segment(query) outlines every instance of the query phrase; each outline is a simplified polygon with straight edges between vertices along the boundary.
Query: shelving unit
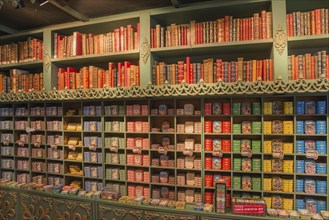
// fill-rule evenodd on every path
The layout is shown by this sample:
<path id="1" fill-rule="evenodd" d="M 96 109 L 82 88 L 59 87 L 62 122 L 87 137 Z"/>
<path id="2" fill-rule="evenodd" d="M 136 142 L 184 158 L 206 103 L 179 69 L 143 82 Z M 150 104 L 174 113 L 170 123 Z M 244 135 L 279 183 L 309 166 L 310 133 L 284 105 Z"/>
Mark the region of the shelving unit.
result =
<path id="1" fill-rule="evenodd" d="M 297 153 L 295 143 L 293 151 L 284 154 L 284 160 L 291 160 L 294 165 L 290 172 L 276 172 L 264 170 L 264 160 L 273 160 L 273 153 L 264 151 L 265 141 L 279 139 L 286 143 L 294 143 L 298 140 L 322 140 L 329 144 L 329 138 L 327 134 L 302 135 L 296 133 L 296 121 L 300 119 L 324 120 L 328 126 L 328 116 L 324 114 L 296 114 L 296 101 L 325 101 L 328 109 L 328 94 L 318 94 L 313 96 L 303 95 L 284 95 L 273 97 L 265 95 L 254 95 L 247 101 L 249 107 L 254 103 L 259 103 L 261 107 L 260 112 L 245 115 L 234 112 L 233 106 L 237 103 L 247 103 L 238 96 L 228 97 L 203 97 L 182 99 L 178 98 L 132 100 L 96 101 L 76 101 L 73 105 L 69 102 L 43 102 L 24 104 L 4 104 L 12 108 L 15 113 L 17 108 L 26 107 L 28 115 L 3 117 L 16 120 L 28 120 L 30 126 L 32 121 L 45 119 L 56 120 L 62 123 L 63 131 L 49 130 L 46 129 L 30 132 L 29 136 L 37 134 L 43 134 L 47 136 L 59 134 L 64 136 L 64 145 L 60 144 L 56 148 L 64 150 L 64 159 L 56 159 L 30 156 L 33 149 L 47 149 L 47 156 L 51 148 L 51 143 L 41 144 L 39 148 L 35 148 L 32 142 L 26 145 L 29 150 L 29 157 L 14 156 L 1 155 L 1 159 L 10 158 L 15 159 L 14 178 L 19 174 L 26 173 L 31 178 L 38 175 L 43 175 L 49 182 L 49 177 L 61 177 L 66 185 L 75 180 L 81 181 L 83 188 L 88 181 L 99 182 L 103 186 L 110 184 L 121 184 L 122 195 L 127 195 L 130 186 L 142 186 L 148 189 L 152 198 L 155 192 L 163 187 L 169 187 L 176 199 L 179 193 L 188 189 L 193 189 L 200 194 L 204 203 L 206 194 L 214 191 L 214 186 L 205 184 L 207 176 L 219 175 L 223 178 L 229 178 L 232 185 L 228 187 L 228 194 L 233 197 L 242 193 L 250 193 L 251 195 L 263 197 L 282 194 L 284 198 L 297 199 L 304 199 L 308 197 L 307 193 L 295 191 L 296 180 L 303 179 L 328 180 L 328 174 L 309 174 L 296 172 L 296 160 L 306 160 L 306 153 Z M 191 120 L 206 125 L 206 121 L 229 121 L 232 127 L 229 133 L 206 133 L 206 127 L 202 129 L 201 133 L 182 133 L 177 131 L 177 125 Z M 125 143 L 130 138 L 142 138 L 147 139 L 148 144 L 141 149 L 141 154 L 147 156 L 146 164 L 139 165 L 129 161 L 127 155 L 139 155 L 134 149 L 125 144 L 117 148 L 109 147 L 105 140 L 110 137 L 121 137 Z M 176 164 L 179 158 L 186 158 L 182 151 L 177 149 L 179 144 L 184 142 L 186 138 L 194 138 L 196 143 L 200 143 L 203 147 L 200 152 L 194 150 L 193 155 L 201 160 L 201 169 L 180 167 Z M 67 160 L 67 154 L 71 151 L 67 142 L 69 137 L 78 136 L 82 139 L 91 135 L 100 137 L 104 144 L 93 151 L 83 141 L 82 146 L 76 146 L 77 151 L 82 153 L 83 161 Z M 207 158 L 213 158 L 213 151 L 207 149 L 206 142 L 219 138 L 222 142 L 223 155 L 221 159 L 228 158 L 229 165 L 224 168 L 222 163 L 220 168 L 209 168 L 207 164 Z M 294 122 L 293 134 L 264 134 L 264 121 L 287 120 Z M 241 165 L 236 168 L 235 159 L 249 158 L 242 155 L 240 151 L 235 150 L 235 141 L 241 141 L 246 139 L 251 141 L 251 147 L 252 151 L 250 171 L 242 170 Z M 284 191 L 270 191 L 263 188 L 264 178 L 273 178 L 280 177 L 284 179 L 293 180 L 293 190 L 288 192 Z M 167 153 L 169 160 L 173 160 L 174 166 L 164 166 L 152 164 L 152 159 L 158 159 L 163 154 L 152 146 L 161 147 L 162 137 L 169 137 L 170 143 L 174 146 L 173 150 L 168 149 Z M 234 130 L 234 124 L 241 123 L 245 121 L 260 121 L 262 130 L 261 134 L 236 134 Z M 293 102 L 293 113 L 268 114 L 263 111 L 266 102 Z M 85 174 L 85 167 L 102 167 L 102 177 L 80 176 L 68 173 L 68 165 L 78 165 Z M 208 115 L 204 108 L 207 103 L 230 103 L 230 114 Z M 234 185 L 234 178 L 255 177 L 261 182 L 259 188 L 244 189 Z M 27 158 L 31 169 L 33 162 L 42 162 L 47 164 L 47 171 L 29 170 L 25 171 L 17 168 L 17 161 Z M 201 177 L 201 185 L 178 185 L 178 178 L 182 173 L 185 177 L 189 171 Z M 145 121 L 150 129 L 144 132 L 127 132 L 127 122 Z M 127 115 L 126 109 L 132 105 L 145 105 L 146 115 Z M 200 115 L 177 115 L 177 109 L 184 108 L 184 104 L 194 104 L 194 111 L 200 111 Z M 119 121 L 124 123 L 125 130 L 109 132 L 106 129 L 106 122 Z M 174 183 L 152 181 L 152 176 L 159 175 L 162 171 L 167 171 L 169 175 L 173 177 Z M 86 131 L 83 122 L 87 121 L 99 121 L 102 125 L 102 131 Z M 170 127 L 174 128 L 175 132 L 154 132 L 151 128 L 159 128 L 165 120 L 170 122 Z M 63 108 L 63 115 L 49 116 L 44 108 L 55 106 Z M 101 161 L 92 162 L 86 159 L 84 152 L 94 152 L 102 154 Z M 154 109 L 159 109 L 163 102 L 169 109 L 173 109 L 173 114 L 155 115 Z M 70 122 L 81 122 L 83 131 L 70 131 L 64 128 Z M 64 173 L 50 172 L 49 163 L 58 163 L 64 165 Z M 128 177 L 130 172 L 134 173 L 139 170 L 144 171 L 144 176 L 149 178 L 141 181 Z M 16 129 L 5 130 L 16 135 L 13 141 L 17 149 L 19 134 L 26 130 Z M 99 107 L 98 115 L 84 114 L 84 109 L 90 106 Z M 315 193 L 313 198 L 329 202 L 327 194 Z M 321 153 L 316 162 L 328 163 L 328 154 Z M 39 108 L 41 112 L 45 111 L 44 115 L 31 115 L 31 108 Z M 231 142 L 229 151 L 223 149 L 223 139 Z M 116 162 L 107 160 L 109 152 L 120 160 Z M 254 169 L 253 160 L 258 158 L 261 162 L 258 168 Z M 115 169 L 119 169 L 114 176 L 120 176 L 112 178 L 109 169 Z M 66 116 L 67 112 L 72 109 L 76 109 L 76 115 Z M 107 106 L 112 106 L 113 115 L 108 115 Z M 125 114 L 119 114 L 119 106 L 124 109 Z M 260 142 L 260 149 L 255 149 L 257 142 Z M 2 168 L 0 172 L 6 172 L 7 168 Z M 2 142 L 2 147 L 6 146 Z"/>
<path id="2" fill-rule="evenodd" d="M 9 36 L 0 37 L 0 45 L 25 40 L 30 36 L 42 39 L 44 43 L 44 61 L 0 65 L 0 72 L 7 72 L 14 68 L 24 69 L 36 72 L 43 70 L 45 91 L 40 93 L 0 94 L 0 109 L 11 108 L 13 112 L 5 115 L 0 111 L 0 123 L 8 121 L 13 123 L 11 127 L 0 127 L 1 141 L 1 161 L 14 160 L 12 167 L 0 165 L 1 177 L 12 172 L 13 180 L 17 180 L 17 175 L 24 174 L 31 179 L 40 175 L 39 182 L 68 185 L 75 180 L 80 181 L 83 189 L 91 182 L 100 183 L 98 187 L 117 183 L 122 195 L 126 195 L 137 186 L 143 186 L 144 194 L 152 198 L 163 187 L 168 187 L 170 196 L 177 201 L 180 191 L 193 189 L 200 194 L 201 202 L 208 202 L 215 190 L 214 184 L 206 184 L 208 176 L 220 176 L 229 181 L 227 198 L 248 193 L 252 196 L 265 197 L 282 194 L 284 198 L 296 200 L 308 198 L 309 194 L 296 191 L 297 180 L 310 178 L 316 180 L 327 181 L 327 192 L 329 192 L 329 174 L 307 174 L 296 171 L 297 160 L 305 160 L 308 155 L 304 152 L 297 152 L 297 141 L 316 140 L 329 142 L 328 133 L 320 134 L 300 134 L 296 132 L 297 121 L 322 120 L 329 129 L 328 108 L 329 110 L 328 79 L 288 81 L 288 56 L 316 52 L 328 49 L 329 34 L 290 37 L 286 38 L 286 14 L 298 11 L 308 11 L 329 6 L 320 1 L 303 0 L 302 4 L 296 0 L 277 1 L 273 0 L 249 1 L 210 1 L 205 4 L 193 4 L 189 6 L 175 9 L 170 7 L 99 18 L 83 23 L 71 23 L 51 26 L 46 28 Z M 190 56 L 192 62 L 200 62 L 208 58 L 220 58 L 226 61 L 236 60 L 242 56 L 244 60 L 259 59 L 273 59 L 273 79 L 282 78 L 273 82 L 246 82 L 186 85 L 167 85 L 158 86 L 150 85 L 154 62 L 176 63 Z M 150 30 L 159 24 L 166 27 L 173 23 L 188 24 L 192 20 L 199 22 L 213 21 L 227 15 L 239 18 L 248 18 L 263 10 L 272 12 L 272 37 L 267 39 L 200 44 L 155 48 L 151 48 Z M 141 87 L 67 90 L 62 91 L 52 90 L 58 85 L 57 73 L 59 68 L 73 67 L 78 69 L 85 66 L 94 65 L 106 69 L 109 62 L 122 62 L 127 60 L 140 67 Z M 140 23 L 139 49 L 125 51 L 61 58 L 54 58 L 54 34 L 71 35 L 75 32 L 101 34 L 111 32 L 115 28 L 131 24 L 136 28 Z M 265 142 L 280 139 L 285 143 L 293 143 L 293 150 L 284 154 L 284 160 L 292 161 L 294 168 L 288 172 L 272 172 L 264 169 L 264 160 L 273 160 L 273 153 L 264 149 Z M 185 158 L 184 149 L 178 149 L 180 144 L 193 137 L 195 143 L 201 145 L 201 151 L 194 150 L 193 155 L 202 162 L 197 169 L 178 165 L 178 159 Z M 323 114 L 296 114 L 297 101 L 326 101 L 327 111 Z M 293 189 L 284 191 L 272 191 L 264 189 L 264 178 L 280 177 L 293 181 Z M 293 125 L 293 133 L 281 133 L 263 132 L 266 122 L 275 120 L 290 121 Z M 264 113 L 265 102 L 293 102 L 293 112 L 273 114 Z M 246 156 L 241 154 L 240 150 L 235 148 L 245 140 L 251 141 L 251 171 L 242 171 L 239 167 Z M 215 139 L 221 139 L 222 147 L 221 168 L 209 166 L 215 156 L 207 147 Z M 234 111 L 234 106 L 247 102 L 252 105 L 259 102 L 260 110 L 245 115 Z M 229 112 L 214 114 L 206 113 L 206 104 L 228 103 Z M 201 184 L 195 185 L 178 184 L 178 177 L 186 176 L 189 171 L 201 178 Z M 166 150 L 171 166 L 161 166 L 160 157 L 164 155 L 163 149 L 158 149 L 162 144 L 164 138 L 169 138 L 171 147 Z M 27 134 L 29 141 L 24 143 L 23 148 L 28 149 L 28 156 L 19 156 L 19 139 L 21 134 Z M 193 122 L 194 130 L 197 123 L 201 128 L 200 132 L 187 132 L 178 128 L 187 122 Z M 175 181 L 152 181 L 152 176 L 159 174 L 165 170 Z M 184 104 L 193 104 L 195 108 L 192 115 L 177 114 L 177 109 L 184 109 Z M 85 142 L 85 138 L 98 137 L 101 143 L 94 151 Z M 260 131 L 243 133 L 241 127 L 243 122 L 250 122 L 251 129 L 260 125 Z M 212 131 L 213 122 L 225 123 L 231 127 L 224 131 Z M 83 160 L 69 160 L 68 155 L 73 146 L 81 155 Z M 251 189 L 244 189 L 235 181 L 247 177 L 250 179 Z M 95 175 L 86 177 L 85 173 L 87 168 L 98 167 L 103 171 Z M 328 152 L 318 154 L 318 161 L 328 166 L 329 162 Z M 69 173 L 69 165 L 77 165 L 83 172 L 82 176 Z M 101 129 L 87 130 L 84 122 L 101 123 Z M 38 144 L 32 142 L 32 135 L 44 135 L 46 142 Z M 329 195 L 314 193 L 314 198 L 325 201 L 329 209 Z M 27 132 L 26 128 L 32 128 L 32 123 L 43 123 L 46 127 Z M 81 129 L 75 130 L 66 129 L 69 122 L 80 124 Z M 145 161 L 135 163 L 129 160 L 137 155 L 145 156 Z M 98 107 L 101 112 L 85 113 L 88 106 Z M 21 107 L 26 107 L 28 114 L 20 116 L 15 111 Z M 27 169 L 18 169 L 17 163 L 22 160 L 28 163 Z M 77 137 L 81 142 L 77 144 L 68 144 L 69 137 Z M 165 104 L 171 111 L 160 115 L 160 107 Z M 144 105 L 137 114 L 133 113 L 133 105 Z M 162 131 L 163 121 L 168 121 L 170 130 Z M 15 122 L 26 121 L 27 127 L 16 127 Z M 32 170 L 32 164 L 40 163 L 46 166 Z M 3 141 L 6 134 L 12 134 L 12 141 Z M 255 158 L 260 167 L 253 171 Z M 73 115 L 67 115 L 68 110 L 77 110 Z M 136 179 L 136 171 L 143 176 Z M 38 152 L 34 157 L 31 152 Z M 33 109 L 39 113 L 32 114 Z M 224 140 L 227 144 L 224 151 Z M 207 125 L 212 126 L 209 131 Z M 134 149 L 138 144 L 138 150 Z"/>

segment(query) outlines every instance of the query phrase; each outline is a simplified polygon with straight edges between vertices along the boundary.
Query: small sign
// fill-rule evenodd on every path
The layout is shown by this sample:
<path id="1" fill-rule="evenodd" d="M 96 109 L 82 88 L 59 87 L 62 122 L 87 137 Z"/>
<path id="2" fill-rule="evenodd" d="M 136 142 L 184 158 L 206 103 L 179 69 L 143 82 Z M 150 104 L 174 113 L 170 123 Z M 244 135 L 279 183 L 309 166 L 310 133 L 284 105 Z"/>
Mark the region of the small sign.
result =
<path id="1" fill-rule="evenodd" d="M 27 133 L 30 133 L 35 131 L 35 129 L 33 128 L 27 127 L 26 130 Z"/>
<path id="2" fill-rule="evenodd" d="M 96 147 L 97 149 L 96 145 L 90 145 L 89 148 L 90 150 L 95 151 L 96 151 Z"/>
<path id="3" fill-rule="evenodd" d="M 76 147 L 77 146 L 73 144 L 69 144 L 71 145 L 68 145 L 68 148 L 74 151 L 75 151 Z"/>
<path id="4" fill-rule="evenodd" d="M 213 151 L 212 154 L 214 157 L 221 157 L 219 158 L 223 157 L 223 151 L 221 150 L 215 150 L 217 151 Z"/>
<path id="5" fill-rule="evenodd" d="M 193 156 L 193 150 L 189 149 L 185 149 L 183 152 L 184 155 L 189 156 Z"/>
<path id="6" fill-rule="evenodd" d="M 307 150 L 306 152 L 306 156 L 307 158 L 317 160 L 318 158 L 318 151 L 314 150 Z"/>
<path id="7" fill-rule="evenodd" d="M 111 152 L 113 152 L 117 153 L 118 151 L 118 147 L 116 146 L 111 146 L 110 149 Z"/>
<path id="8" fill-rule="evenodd" d="M 273 151 L 272 154 L 273 159 L 274 158 L 281 159 L 281 161 L 284 157 L 284 152 L 282 151 Z"/>
<path id="9" fill-rule="evenodd" d="M 52 144 L 50 145 L 51 149 L 56 150 L 57 150 L 57 145 L 56 144 Z"/>
<path id="10" fill-rule="evenodd" d="M 24 141 L 20 140 L 18 140 L 17 143 L 19 146 L 23 147 L 25 143 Z"/>
<path id="11" fill-rule="evenodd" d="M 252 157 L 252 150 L 250 149 L 246 149 L 241 151 L 241 156 L 244 156 L 250 158 Z"/>
<path id="12" fill-rule="evenodd" d="M 167 155 L 167 149 L 163 147 L 159 147 L 158 149 L 158 153 L 162 154 Z"/>
<path id="13" fill-rule="evenodd" d="M 133 153 L 140 154 L 142 153 L 142 150 L 139 148 L 134 148 L 133 151 Z"/>

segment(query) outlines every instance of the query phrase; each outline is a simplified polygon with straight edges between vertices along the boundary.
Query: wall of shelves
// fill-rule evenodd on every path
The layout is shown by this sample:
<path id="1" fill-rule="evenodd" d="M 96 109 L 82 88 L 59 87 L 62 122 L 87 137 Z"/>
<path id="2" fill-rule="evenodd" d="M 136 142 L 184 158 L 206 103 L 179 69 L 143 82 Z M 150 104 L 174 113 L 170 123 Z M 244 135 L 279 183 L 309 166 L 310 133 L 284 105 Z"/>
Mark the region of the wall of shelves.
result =
<path id="1" fill-rule="evenodd" d="M 22 121 L 27 121 L 27 126 L 31 127 L 32 122 L 41 121 L 58 121 L 59 130 L 46 127 L 28 133 L 29 142 L 20 142 L 20 134 L 26 134 L 25 129 L 16 128 L 1 129 L 1 135 L 13 134 L 13 138 L 8 144 L 2 136 L 1 148 L 14 148 L 14 154 L 2 152 L 1 159 L 15 160 L 12 168 L 1 167 L 1 173 L 13 171 L 13 179 L 17 179 L 19 174 L 26 174 L 26 179 L 41 175 L 50 182 L 49 177 L 60 177 L 56 181 L 62 181 L 67 185 L 75 180 L 81 182 L 83 188 L 89 188 L 88 181 L 97 182 L 102 186 L 109 184 L 121 184 L 122 194 L 127 194 L 132 186 L 143 186 L 146 194 L 152 197 L 163 186 L 169 187 L 174 199 L 178 199 L 181 190 L 193 189 L 205 201 L 207 194 L 214 191 L 214 185 L 207 183 L 218 175 L 229 180 L 228 191 L 231 197 L 247 193 L 253 196 L 268 197 L 281 194 L 284 199 L 305 199 L 309 194 L 296 189 L 296 181 L 309 179 L 317 181 L 328 181 L 328 173 L 300 173 L 297 161 L 308 161 L 306 151 L 301 152 L 296 142 L 303 140 L 324 141 L 325 147 L 329 140 L 327 132 L 310 134 L 298 133 L 296 122 L 305 120 L 323 121 L 328 129 L 328 115 L 326 111 L 319 114 L 297 114 L 297 103 L 301 101 L 324 101 L 328 110 L 328 94 L 302 95 L 283 95 L 279 96 L 259 95 L 252 96 L 247 101 L 240 96 L 197 97 L 187 98 L 153 98 L 147 99 L 102 101 L 44 102 L 35 102 L 16 104 L 4 103 L 1 108 L 13 108 L 13 114 L 8 116 L 1 115 L 3 121 L 13 121 L 14 125 Z M 273 145 L 265 142 L 281 140 L 284 153 L 283 163 L 280 167 L 281 171 L 277 172 L 273 171 Z M 280 133 L 266 132 L 266 122 L 279 121 L 292 121 L 292 131 L 286 130 Z M 266 178 L 279 178 L 291 181 L 290 188 L 284 188 L 278 191 L 266 187 Z M 284 107 L 270 114 L 264 109 L 268 102 L 290 103 L 293 107 L 287 113 Z M 194 161 L 192 167 L 186 164 L 186 139 L 194 139 Z M 48 137 L 53 135 L 61 135 L 65 143 L 56 145 L 58 150 L 63 150 L 63 158 L 52 153 L 53 140 Z M 206 106 L 210 104 L 219 104 L 227 103 L 229 108 L 217 114 L 211 113 Z M 91 150 L 84 137 L 98 136 L 101 142 L 95 151 Z M 193 115 L 178 115 L 176 110 L 184 109 L 185 104 L 194 104 Z M 192 132 L 179 126 L 187 122 L 197 123 L 202 127 Z M 328 164 L 328 153 L 321 150 L 315 163 Z M 215 151 L 213 140 L 221 141 L 222 157 L 213 156 Z M 240 153 L 245 141 L 252 151 L 251 159 Z M 228 123 L 228 130 L 216 131 L 213 126 L 214 122 Z M 38 143 L 31 141 L 32 135 L 45 135 L 39 149 L 35 147 Z M 329 202 L 327 194 L 315 193 L 311 196 L 316 200 Z M 187 174 L 200 178 L 200 182 L 186 185 Z M 82 176 L 68 172 L 71 165 L 76 165 L 82 170 Z M 102 172 L 86 174 L 86 167 L 100 167 Z M 68 158 L 69 152 L 81 153 L 81 161 Z M 98 127 L 87 128 L 85 122 L 99 122 L 99 131 L 93 130 Z M 158 174 L 167 170 L 168 180 L 164 182 L 160 181 Z M 68 123 L 78 123 L 82 130 L 67 129 Z M 158 113 L 164 103 L 171 110 L 162 115 Z M 163 154 L 164 138 L 169 138 L 168 152 Z M 20 145 L 27 150 L 27 155 L 18 156 Z M 27 167 L 22 169 L 16 164 L 21 160 L 27 161 Z M 69 144 L 68 140 L 73 137 L 78 137 L 79 144 Z M 46 108 L 56 106 L 63 109 L 52 112 Z M 141 105 L 139 110 L 134 115 L 132 105 Z M 162 130 L 164 120 L 172 130 Z M 64 166 L 53 169 L 48 166 L 55 163 Z M 41 149 L 46 151 L 33 156 L 33 151 Z M 34 162 L 40 162 L 44 164 L 32 169 Z M 249 106 L 248 112 L 243 114 L 243 106 Z M 122 139 L 108 142 L 106 138 L 117 138 Z M 250 181 L 250 186 L 244 186 L 243 181 Z M 67 115 L 68 110 L 75 110 L 74 114 Z M 131 127 L 131 121 L 141 125 Z M 137 172 L 145 178 L 137 177 Z M 141 145 L 140 152 L 135 148 Z M 213 162 L 215 157 L 220 163 Z M 261 128 L 256 128 L 258 121 Z M 266 167 L 269 161 L 272 166 Z M 168 156 L 164 162 L 164 154 Z M 171 178 L 173 182 L 167 182 Z M 76 147 L 75 151 L 71 148 Z"/>

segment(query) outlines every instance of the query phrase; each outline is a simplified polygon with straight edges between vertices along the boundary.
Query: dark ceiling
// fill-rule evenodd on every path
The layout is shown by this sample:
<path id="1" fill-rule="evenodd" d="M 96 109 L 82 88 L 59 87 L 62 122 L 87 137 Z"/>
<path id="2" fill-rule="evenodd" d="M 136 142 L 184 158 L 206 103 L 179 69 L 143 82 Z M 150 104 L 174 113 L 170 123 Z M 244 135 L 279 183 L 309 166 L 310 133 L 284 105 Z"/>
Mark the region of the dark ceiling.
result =
<path id="1" fill-rule="evenodd" d="M 0 12 L 0 36 L 12 32 L 38 28 L 55 24 L 77 21 L 78 20 L 58 7 L 55 6 L 56 4 L 62 7 L 70 8 L 90 18 L 112 15 L 140 10 L 148 9 L 167 6 L 176 7 L 181 7 L 187 4 L 198 2 L 203 2 L 208 0 L 49 0 L 49 2 L 41 6 L 39 5 L 47 1 L 45 0 L 36 0 L 33 5 L 31 0 L 19 0 L 24 2 L 25 7 L 16 9 L 12 7 L 11 0 L 0 0 L 4 2 L 4 3 Z"/>

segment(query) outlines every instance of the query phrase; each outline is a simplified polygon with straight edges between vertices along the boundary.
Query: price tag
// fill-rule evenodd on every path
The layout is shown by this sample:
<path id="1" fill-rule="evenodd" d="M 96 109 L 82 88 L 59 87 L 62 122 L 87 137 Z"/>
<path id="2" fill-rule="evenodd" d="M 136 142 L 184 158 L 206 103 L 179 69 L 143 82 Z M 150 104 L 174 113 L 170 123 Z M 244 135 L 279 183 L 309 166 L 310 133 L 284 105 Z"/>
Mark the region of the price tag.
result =
<path id="1" fill-rule="evenodd" d="M 39 148 L 40 146 L 40 142 L 35 142 L 34 145 L 34 147 Z"/>
<path id="2" fill-rule="evenodd" d="M 167 155 L 167 149 L 163 147 L 159 147 L 158 149 L 158 153 L 162 154 Z"/>
<path id="3" fill-rule="evenodd" d="M 76 145 L 71 144 L 67 146 L 69 147 L 68 148 L 74 151 L 75 151 L 76 147 Z"/>
<path id="4" fill-rule="evenodd" d="M 18 140 L 17 142 L 19 146 L 23 147 L 24 145 L 26 143 L 21 140 Z"/>
<path id="5" fill-rule="evenodd" d="M 27 127 L 26 130 L 27 133 L 34 132 L 36 130 L 33 128 Z"/>
<path id="6" fill-rule="evenodd" d="M 186 148 L 183 152 L 184 155 L 189 156 L 193 156 L 193 150 L 187 149 Z"/>
<path id="7" fill-rule="evenodd" d="M 249 158 L 253 157 L 252 156 L 252 150 L 250 149 L 246 149 L 241 151 L 241 156 L 245 156 Z"/>
<path id="8" fill-rule="evenodd" d="M 140 154 L 142 153 L 142 150 L 138 148 L 134 148 L 133 151 L 133 153 Z"/>
<path id="9" fill-rule="evenodd" d="M 213 151 L 212 154 L 214 157 L 223 157 L 223 154 L 222 150 L 216 150 L 218 151 Z"/>
<path id="10" fill-rule="evenodd" d="M 272 156 L 273 158 L 277 158 L 282 160 L 284 158 L 284 154 L 283 151 L 274 151 L 273 153 L 272 151 Z"/>
<path id="11" fill-rule="evenodd" d="M 117 153 L 118 151 L 118 147 L 116 146 L 111 146 L 110 149 L 111 152 L 113 152 Z"/>
<path id="12" fill-rule="evenodd" d="M 90 145 L 89 148 L 90 150 L 95 151 L 96 151 L 96 147 L 97 149 L 96 145 Z"/>
<path id="13" fill-rule="evenodd" d="M 318 151 L 314 150 L 307 150 L 306 152 L 306 156 L 307 158 L 317 160 L 318 158 Z"/>
<path id="14" fill-rule="evenodd" d="M 52 144 L 50 145 L 51 149 L 56 150 L 57 150 L 57 145 L 56 144 Z"/>

